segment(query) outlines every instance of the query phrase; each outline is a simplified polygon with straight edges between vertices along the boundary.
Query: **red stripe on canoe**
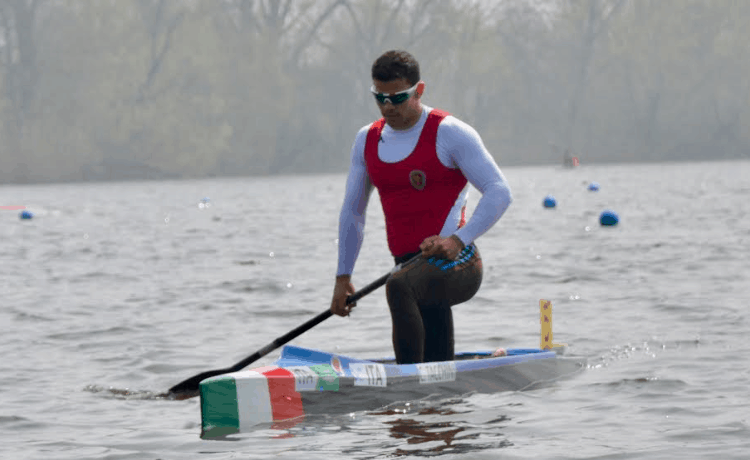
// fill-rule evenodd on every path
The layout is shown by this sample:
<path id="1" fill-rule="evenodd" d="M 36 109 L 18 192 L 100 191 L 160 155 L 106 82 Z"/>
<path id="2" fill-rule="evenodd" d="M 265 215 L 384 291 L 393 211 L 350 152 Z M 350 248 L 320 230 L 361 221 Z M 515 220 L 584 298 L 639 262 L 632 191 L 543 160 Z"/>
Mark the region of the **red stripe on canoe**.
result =
<path id="1" fill-rule="evenodd" d="M 295 377 L 293 373 L 285 369 L 273 366 L 254 369 L 254 370 L 263 374 L 267 378 L 270 397 L 273 421 L 281 421 L 303 416 L 304 412 L 300 393 L 295 390 Z"/>

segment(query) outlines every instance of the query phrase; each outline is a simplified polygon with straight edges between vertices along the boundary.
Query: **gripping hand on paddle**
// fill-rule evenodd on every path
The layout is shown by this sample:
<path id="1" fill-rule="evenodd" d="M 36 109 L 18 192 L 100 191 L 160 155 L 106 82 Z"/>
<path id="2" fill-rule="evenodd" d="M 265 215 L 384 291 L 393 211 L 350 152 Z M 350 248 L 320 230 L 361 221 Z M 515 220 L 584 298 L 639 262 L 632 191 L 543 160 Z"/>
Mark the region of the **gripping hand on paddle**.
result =
<path id="1" fill-rule="evenodd" d="M 426 238 L 420 245 L 421 254 L 423 258 L 437 257 L 442 259 L 455 260 L 460 252 L 464 249 L 464 243 L 455 234 L 447 238 L 442 238 L 437 235 L 433 235 Z"/>
<path id="2" fill-rule="evenodd" d="M 341 275 L 336 277 L 333 296 L 331 304 L 331 312 L 340 316 L 349 316 L 353 307 L 356 306 L 356 302 L 347 305 L 346 301 L 347 297 L 355 293 L 355 289 L 350 280 L 350 276 L 346 275 Z"/>

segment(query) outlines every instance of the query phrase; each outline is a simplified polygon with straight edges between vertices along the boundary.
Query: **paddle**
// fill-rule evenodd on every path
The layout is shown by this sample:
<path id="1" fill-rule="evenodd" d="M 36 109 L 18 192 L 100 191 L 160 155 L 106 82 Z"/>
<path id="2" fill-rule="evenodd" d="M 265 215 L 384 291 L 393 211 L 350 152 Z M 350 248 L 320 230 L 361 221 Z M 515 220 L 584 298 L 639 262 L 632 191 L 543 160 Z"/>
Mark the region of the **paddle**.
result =
<path id="1" fill-rule="evenodd" d="M 182 400 L 190 398 L 198 395 L 200 382 L 207 378 L 219 375 L 238 371 L 314 327 L 334 314 L 328 309 L 312 319 L 276 339 L 272 342 L 241 361 L 228 368 L 206 371 L 189 378 L 170 388 L 164 396 Z M 391 274 L 399 270 L 411 262 L 419 259 L 419 254 L 396 266 L 389 272 L 347 298 L 346 304 L 350 304 L 355 302 L 371 292 L 384 285 Z"/>

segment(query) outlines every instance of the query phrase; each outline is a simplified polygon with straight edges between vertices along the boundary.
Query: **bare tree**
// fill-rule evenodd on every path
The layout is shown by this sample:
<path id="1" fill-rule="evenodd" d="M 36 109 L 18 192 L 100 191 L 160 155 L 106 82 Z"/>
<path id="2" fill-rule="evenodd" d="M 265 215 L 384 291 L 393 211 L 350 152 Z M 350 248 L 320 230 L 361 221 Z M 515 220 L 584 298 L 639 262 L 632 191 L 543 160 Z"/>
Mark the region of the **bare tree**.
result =
<path id="1" fill-rule="evenodd" d="M 583 8 L 579 11 L 580 23 L 576 24 L 576 28 L 580 27 L 580 34 L 572 56 L 572 63 L 569 95 L 567 99 L 567 112 L 563 121 L 562 142 L 566 148 L 572 149 L 574 134 L 588 84 L 591 65 L 596 49 L 597 42 L 605 35 L 612 20 L 628 0 L 588 0 L 584 3 L 580 2 L 570 2 L 567 7 L 571 13 L 575 13 L 575 5 L 583 4 Z"/>
<path id="2" fill-rule="evenodd" d="M 137 0 L 137 4 L 141 12 L 146 33 L 149 38 L 149 62 L 146 75 L 138 88 L 135 98 L 136 103 L 142 103 L 147 97 L 147 93 L 152 90 L 153 84 L 163 65 L 171 46 L 174 33 L 184 19 L 185 13 L 182 9 L 170 14 L 167 4 L 166 0 Z"/>
<path id="3" fill-rule="evenodd" d="M 16 129 L 20 131 L 32 105 L 39 77 L 36 59 L 37 53 L 37 46 L 34 33 L 35 29 L 35 19 L 41 0 L 3 0 L 0 4 L 0 21 L 3 45 L 1 48 L 5 87 L 3 88 L 5 96 L 10 101 L 13 108 Z"/>

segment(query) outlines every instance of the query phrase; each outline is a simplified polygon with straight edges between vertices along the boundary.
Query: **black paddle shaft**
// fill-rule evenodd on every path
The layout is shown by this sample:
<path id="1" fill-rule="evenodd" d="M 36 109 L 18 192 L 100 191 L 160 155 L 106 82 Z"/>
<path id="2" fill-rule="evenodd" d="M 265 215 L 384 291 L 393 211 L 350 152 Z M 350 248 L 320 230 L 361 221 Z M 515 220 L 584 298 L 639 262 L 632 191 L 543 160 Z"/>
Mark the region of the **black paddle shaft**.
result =
<path id="1" fill-rule="evenodd" d="M 238 371 L 316 326 L 334 314 L 328 309 L 301 325 L 276 339 L 272 342 L 229 368 L 206 371 L 183 381 L 170 388 L 165 396 L 177 399 L 187 399 L 198 395 L 200 382 L 204 379 L 219 375 Z M 382 286 L 386 283 L 391 274 L 418 258 L 418 255 L 397 266 L 390 272 L 384 275 L 347 298 L 346 304 L 353 303 Z"/>

